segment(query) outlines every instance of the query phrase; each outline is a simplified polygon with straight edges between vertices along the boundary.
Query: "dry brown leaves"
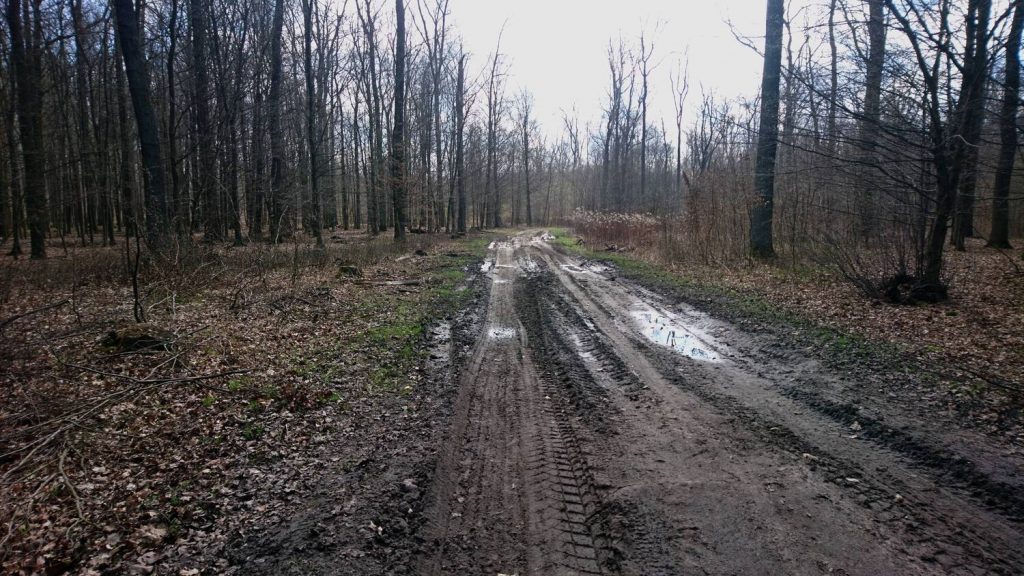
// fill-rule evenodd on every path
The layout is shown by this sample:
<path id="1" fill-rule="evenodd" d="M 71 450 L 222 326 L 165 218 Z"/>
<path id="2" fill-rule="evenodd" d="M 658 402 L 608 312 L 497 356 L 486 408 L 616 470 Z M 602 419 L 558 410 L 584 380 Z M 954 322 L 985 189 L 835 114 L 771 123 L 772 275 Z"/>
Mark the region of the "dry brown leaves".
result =
<path id="1" fill-rule="evenodd" d="M 845 281 L 820 269 L 796 273 L 784 267 L 762 264 L 750 264 L 732 267 L 675 266 L 676 271 L 701 283 L 725 286 L 763 299 L 783 309 L 820 324 L 876 341 L 887 342 L 909 351 L 924 361 L 951 368 L 952 376 L 962 375 L 964 382 L 986 379 L 996 388 L 1006 386 L 1024 389 L 1024 276 L 1014 255 L 985 248 L 980 241 L 971 241 L 966 252 L 949 251 L 947 269 L 952 281 L 950 301 L 936 305 L 899 306 L 867 299 Z"/>
<path id="2" fill-rule="evenodd" d="M 271 251 L 265 246 L 213 250 L 203 256 L 205 265 L 150 272 L 144 279 L 148 322 L 175 335 L 171 349 L 122 354 L 98 344 L 110 330 L 133 321 L 132 299 L 121 261 L 121 248 L 85 248 L 46 262 L 6 262 L 0 270 L 0 321 L 13 318 L 0 335 L 0 571 L 15 574 L 155 572 L 168 553 L 185 558 L 204 548 L 220 546 L 248 518 L 272 514 L 275 503 L 301 497 L 328 446 L 343 442 L 354 426 L 350 414 L 374 411 L 380 398 L 396 396 L 394 387 L 384 389 L 370 376 L 383 356 L 369 357 L 372 346 L 358 346 L 368 332 L 387 322 L 392 311 L 422 303 L 430 294 L 424 287 L 371 285 L 338 274 L 338 263 L 360 265 L 367 279 L 379 281 L 421 277 L 447 265 L 440 253 L 458 246 L 425 238 L 415 239 L 408 249 L 427 248 L 436 256 L 395 260 L 400 253 L 386 242 L 346 233 L 321 257 L 287 246 Z M 406 386 L 415 386 L 416 374 L 407 374 Z M 200 572 L 179 562 L 183 574 Z"/>

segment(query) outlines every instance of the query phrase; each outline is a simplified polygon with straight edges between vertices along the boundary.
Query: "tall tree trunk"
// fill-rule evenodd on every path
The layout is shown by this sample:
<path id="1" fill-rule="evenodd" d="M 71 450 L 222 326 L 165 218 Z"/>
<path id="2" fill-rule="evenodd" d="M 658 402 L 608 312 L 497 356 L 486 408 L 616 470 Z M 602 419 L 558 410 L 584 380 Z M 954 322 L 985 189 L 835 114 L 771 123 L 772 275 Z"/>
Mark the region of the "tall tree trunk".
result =
<path id="1" fill-rule="evenodd" d="M 339 145 L 340 175 L 341 197 L 342 204 L 341 213 L 343 230 L 350 230 L 350 202 L 349 198 L 350 190 L 348 168 L 345 151 L 345 138 L 347 127 L 345 117 L 344 108 L 339 106 L 339 112 L 340 116 L 338 129 Z"/>
<path id="2" fill-rule="evenodd" d="M 8 0 L 6 15 L 11 37 L 11 58 L 13 66 L 16 91 L 16 108 L 21 140 L 24 184 L 22 192 L 27 211 L 31 248 L 30 253 L 32 259 L 41 259 L 46 257 L 45 241 L 48 224 L 48 216 L 45 174 L 45 160 L 42 142 L 42 99 L 40 95 L 41 67 L 41 37 L 32 30 L 36 29 L 28 24 L 31 20 L 31 14 L 22 14 L 22 0 Z M 37 18 L 39 0 L 34 0 Z"/>
<path id="3" fill-rule="evenodd" d="M 755 171 L 755 188 L 758 196 L 750 213 L 750 241 L 751 251 L 755 257 L 766 258 L 775 256 L 772 234 L 773 221 L 775 164 L 778 142 L 779 94 L 781 67 L 784 8 L 784 0 L 767 0 L 766 33 L 761 98 L 760 123 Z"/>
<path id="4" fill-rule="evenodd" d="M 91 243 L 96 224 L 97 186 L 97 179 L 96 175 L 97 163 L 94 156 L 93 135 L 89 129 L 90 112 L 88 94 L 89 59 L 86 53 L 85 28 L 82 12 L 82 0 L 72 0 L 70 4 L 75 45 L 75 75 L 78 123 L 77 130 L 79 154 L 78 161 L 82 183 L 88 206 L 88 227 Z"/>
<path id="5" fill-rule="evenodd" d="M 306 108 L 307 142 L 310 169 L 309 178 L 312 209 L 312 225 L 317 247 L 324 248 L 323 233 L 323 210 L 319 186 L 319 173 L 320 169 L 318 161 L 319 147 L 316 122 L 317 95 L 315 86 L 312 53 L 313 17 L 313 0 L 303 0 L 302 5 L 304 20 L 304 59 L 306 91 Z"/>
<path id="6" fill-rule="evenodd" d="M 289 222 L 287 194 L 284 188 L 285 153 L 281 123 L 282 102 L 281 98 L 283 75 L 282 40 L 284 13 L 284 0 L 275 0 L 271 44 L 271 73 L 268 106 L 271 158 L 270 223 L 271 242 L 276 243 L 292 234 Z"/>
<path id="7" fill-rule="evenodd" d="M 648 111 L 649 59 L 650 55 L 646 45 L 646 38 L 641 34 L 641 90 L 639 102 L 641 109 L 640 168 L 640 182 L 639 193 L 642 199 L 642 208 L 649 208 L 646 198 L 647 188 L 647 159 L 648 137 L 647 115 Z"/>
<path id="8" fill-rule="evenodd" d="M 119 207 L 117 211 L 126 237 L 138 235 L 141 215 L 137 207 L 138 199 L 135 193 L 136 179 L 135 146 L 129 124 L 129 118 L 126 81 L 120 65 L 115 73 L 116 85 L 119 151 L 119 190 L 117 195 Z M 120 53 L 120 44 L 115 33 L 115 42 Z"/>
<path id="9" fill-rule="evenodd" d="M 975 197 L 978 175 L 979 152 L 986 109 L 986 96 L 985 91 L 988 78 L 988 25 L 991 8 L 991 0 L 979 1 L 975 17 L 973 50 L 969 49 L 965 56 L 965 74 L 970 70 L 981 76 L 973 84 L 969 99 L 965 107 L 961 134 L 963 141 L 959 147 L 961 156 L 956 204 L 956 210 L 953 217 L 952 241 L 956 250 L 965 251 L 965 239 L 975 235 L 973 223 L 974 217 Z M 970 44 L 972 27 L 968 26 L 968 39 Z"/>
<path id="10" fill-rule="evenodd" d="M 16 121 L 17 94 L 13 93 L 10 103 L 5 111 L 6 117 L 6 123 L 5 132 L 8 161 L 10 168 L 9 175 L 10 187 L 10 213 L 12 246 L 8 255 L 18 257 L 23 254 L 21 243 L 21 229 L 23 225 L 23 198 L 17 150 Z M 17 92 L 16 78 L 12 78 L 11 87 L 13 92 Z"/>
<path id="11" fill-rule="evenodd" d="M 146 234 L 150 248 L 158 252 L 167 247 L 169 235 L 168 205 L 165 182 L 164 166 L 158 125 L 150 94 L 149 75 L 144 56 L 138 17 L 132 0 L 112 0 L 120 48 L 136 121 L 145 176 Z"/>
<path id="12" fill-rule="evenodd" d="M 529 130 L 530 111 L 528 103 L 525 103 L 524 109 L 522 129 L 523 141 L 523 154 L 525 187 L 526 213 L 526 220 L 527 226 L 533 226 L 531 200 L 530 177 L 530 153 Z"/>
<path id="13" fill-rule="evenodd" d="M 391 154 L 389 171 L 394 208 L 395 223 L 394 238 L 400 243 L 406 239 L 407 215 L 407 192 L 405 174 L 405 138 L 404 132 L 405 110 L 405 57 L 406 49 L 405 26 L 405 10 L 403 0 L 395 0 L 396 12 L 396 27 L 395 78 L 394 125 L 391 135 Z"/>
<path id="14" fill-rule="evenodd" d="M 991 9 L 991 0 L 979 0 L 975 10 L 969 13 L 968 34 L 968 46 L 964 60 L 964 77 L 974 76 L 967 91 L 962 91 L 961 97 L 966 99 L 963 107 L 956 105 L 961 111 L 959 127 L 962 139 L 956 144 L 957 156 L 956 201 L 952 221 L 952 243 L 955 250 L 964 250 L 966 238 L 974 236 L 974 197 L 978 179 L 978 151 L 982 144 L 981 133 L 985 120 L 985 89 L 988 78 L 988 26 Z"/>
<path id="15" fill-rule="evenodd" d="M 188 203 L 181 188 L 179 171 L 177 164 L 178 155 L 177 144 L 177 95 L 175 62 L 177 45 L 178 0 L 171 0 L 169 28 L 169 45 L 166 66 L 167 70 L 168 114 L 167 134 L 170 176 L 170 188 L 171 216 L 174 221 L 174 228 L 180 240 L 185 241 L 190 235 L 187 216 Z"/>
<path id="16" fill-rule="evenodd" d="M 362 194 L 360 194 L 360 180 L 361 138 L 359 126 L 359 101 L 356 97 L 354 108 L 352 122 L 353 144 L 353 185 L 354 201 L 353 222 L 354 226 L 357 230 L 362 228 Z M 364 188 L 366 184 L 364 181 Z"/>
<path id="17" fill-rule="evenodd" d="M 835 31 L 835 17 L 837 0 L 830 0 L 828 24 L 828 33 L 830 53 L 830 86 L 827 123 L 827 136 L 828 148 L 830 155 L 834 154 L 838 137 L 837 130 L 838 86 L 838 55 Z"/>
<path id="18" fill-rule="evenodd" d="M 189 0 L 189 16 L 192 35 L 192 54 L 194 89 L 194 110 L 197 141 L 197 163 L 195 168 L 198 172 L 198 176 L 195 180 L 198 186 L 195 192 L 202 200 L 204 231 L 204 240 L 208 242 L 222 242 L 224 238 L 224 223 L 222 206 L 221 189 L 217 182 L 216 173 L 216 153 L 214 149 L 214 136 L 211 122 L 210 97 L 211 93 L 208 68 L 211 64 L 208 55 L 208 19 L 207 0 Z"/>
<path id="19" fill-rule="evenodd" d="M 1018 2 L 1014 8 L 1012 23 L 1007 41 L 1003 97 L 1000 115 L 1000 147 L 993 189 L 992 220 L 988 243 L 989 247 L 1010 249 L 1009 236 L 1009 197 L 1014 165 L 1018 147 L 1017 123 L 1020 93 L 1020 55 L 1022 31 L 1024 27 L 1024 4 Z"/>
<path id="20" fill-rule="evenodd" d="M 465 181 L 465 150 L 464 146 L 465 128 L 465 54 L 460 54 L 457 77 L 456 112 L 457 131 L 455 144 L 456 148 L 455 174 L 458 199 L 458 206 L 457 231 L 464 234 L 467 230 L 467 199 Z"/>
<path id="21" fill-rule="evenodd" d="M 876 170 L 878 159 L 876 153 L 878 140 L 881 133 L 881 90 L 886 48 L 885 0 L 867 0 L 869 9 L 868 33 L 869 37 L 869 51 L 866 64 L 865 91 L 859 137 L 862 172 L 860 187 L 860 204 L 859 215 L 861 236 L 866 239 L 872 235 L 875 221 L 876 199 L 873 170 Z"/>
<path id="22" fill-rule="evenodd" d="M 247 187 L 248 231 L 251 240 L 262 240 L 265 196 L 265 160 L 263 114 L 264 110 L 263 101 L 259 80 L 257 80 L 253 99 L 252 122 L 252 141 L 250 154 L 252 165 L 252 173 Z"/>

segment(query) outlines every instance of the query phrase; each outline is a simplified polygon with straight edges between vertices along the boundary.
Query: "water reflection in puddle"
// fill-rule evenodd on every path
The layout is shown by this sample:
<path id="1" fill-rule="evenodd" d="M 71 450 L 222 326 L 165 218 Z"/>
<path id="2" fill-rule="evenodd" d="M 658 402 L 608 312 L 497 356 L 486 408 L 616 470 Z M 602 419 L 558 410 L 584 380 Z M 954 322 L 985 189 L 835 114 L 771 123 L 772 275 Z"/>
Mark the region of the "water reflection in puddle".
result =
<path id="1" fill-rule="evenodd" d="M 517 337 L 517 331 L 515 328 L 507 327 L 491 327 L 488 332 L 488 337 L 494 339 L 509 339 Z"/>
<path id="2" fill-rule="evenodd" d="M 721 362 L 720 358 L 709 343 L 711 338 L 703 334 L 698 335 L 694 330 L 685 328 L 680 321 L 651 310 L 640 310 L 631 313 L 645 337 L 658 344 L 672 349 L 695 360 L 710 362 Z"/>

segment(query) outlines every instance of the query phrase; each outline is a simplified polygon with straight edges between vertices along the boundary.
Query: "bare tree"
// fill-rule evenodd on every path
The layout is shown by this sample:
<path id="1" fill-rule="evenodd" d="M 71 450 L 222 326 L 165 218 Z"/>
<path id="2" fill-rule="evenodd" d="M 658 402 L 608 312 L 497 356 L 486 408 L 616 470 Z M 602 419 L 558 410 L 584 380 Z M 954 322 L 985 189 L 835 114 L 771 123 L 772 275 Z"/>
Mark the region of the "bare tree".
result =
<path id="1" fill-rule="evenodd" d="M 524 171 L 525 185 L 526 218 L 527 226 L 533 226 L 531 199 L 530 176 L 530 157 L 531 115 L 533 104 L 532 97 L 528 92 L 524 91 L 521 95 L 519 101 L 519 125 L 521 133 L 523 150 L 522 154 Z"/>
<path id="2" fill-rule="evenodd" d="M 270 235 L 272 243 L 278 243 L 283 238 L 291 235 L 290 216 L 287 212 L 287 194 L 284 184 L 285 157 L 284 142 L 281 123 L 282 105 L 283 60 L 282 49 L 282 37 L 285 11 L 284 0 L 275 0 L 271 38 L 271 63 L 270 88 L 267 102 L 269 119 L 271 166 L 270 215 Z"/>
<path id="3" fill-rule="evenodd" d="M 683 117 L 686 99 L 689 91 L 688 66 L 681 65 L 677 71 L 670 75 L 670 82 L 674 96 L 673 101 L 675 116 L 676 133 L 675 154 L 675 191 L 679 198 L 682 198 L 684 173 L 682 167 L 683 129 Z"/>
<path id="4" fill-rule="evenodd" d="M 21 0 L 8 0 L 6 13 L 11 39 L 11 58 L 15 74 L 16 106 L 22 153 L 24 184 L 22 193 L 27 209 L 31 247 L 30 254 L 33 259 L 46 258 L 46 230 L 48 226 L 47 201 L 45 178 L 45 158 L 42 146 L 42 101 L 40 94 L 42 40 L 38 26 L 30 26 L 34 15 L 22 12 L 23 5 Z M 39 17 L 38 13 L 41 0 L 32 0 L 35 19 Z"/>
<path id="5" fill-rule="evenodd" d="M 407 223 L 407 184 L 405 178 L 405 79 L 406 55 L 405 12 L 403 0 L 395 0 L 396 12 L 395 86 L 394 121 L 390 144 L 391 151 L 389 173 L 394 206 L 395 224 L 394 237 L 397 242 L 405 242 Z"/>
<path id="6" fill-rule="evenodd" d="M 457 232 L 462 233 L 467 232 L 467 201 L 465 181 L 465 126 L 466 118 L 465 101 L 466 97 L 465 90 L 465 65 L 466 55 L 461 53 L 458 62 L 455 121 L 457 126 L 456 130 L 455 175 L 458 199 Z"/>
<path id="7" fill-rule="evenodd" d="M 317 115 L 317 94 L 314 77 L 312 40 L 313 36 L 313 23 L 316 0 L 302 0 L 302 6 L 304 21 L 304 60 L 306 92 L 306 129 L 309 160 L 309 181 L 313 214 L 313 231 L 317 247 L 324 248 L 323 233 L 323 226 L 322 203 L 320 195 L 319 182 L 320 169 L 319 164 L 319 152 L 320 144 L 318 136 Z"/>
<path id="8" fill-rule="evenodd" d="M 1006 249 L 1010 248 L 1009 237 L 1009 194 L 1018 147 L 1017 121 L 1020 102 L 1020 55 L 1022 31 L 1024 27 L 1024 4 L 1015 1 L 1011 26 L 1006 44 L 1005 53 L 1003 92 L 999 123 L 1000 137 L 1000 148 L 993 189 L 992 219 L 988 245 L 992 247 Z"/>
<path id="9" fill-rule="evenodd" d="M 167 247 L 169 235 L 169 222 L 164 170 L 164 163 L 158 125 L 150 93 L 149 72 L 144 56 L 138 16 L 132 0 L 112 0 L 117 28 L 118 39 L 136 120 L 144 172 L 147 241 L 151 249 L 158 252 Z"/>
<path id="10" fill-rule="evenodd" d="M 866 237 L 870 236 L 874 227 L 875 194 L 872 175 L 868 170 L 879 165 L 876 151 L 881 130 L 881 93 L 886 45 L 885 0 L 867 0 L 869 11 L 868 31 L 869 37 L 869 47 L 866 65 L 865 90 L 860 127 L 859 143 L 862 165 L 869 168 L 865 172 L 862 186 L 860 214 L 862 235 Z"/>
<path id="11" fill-rule="evenodd" d="M 981 128 L 979 101 L 983 99 L 987 73 L 987 55 L 988 29 L 991 5 L 990 0 L 969 0 L 965 17 L 965 40 L 960 90 L 953 112 L 947 116 L 943 91 L 940 80 L 942 59 L 951 55 L 952 35 L 947 3 L 939 7 L 941 32 L 937 34 L 930 28 L 924 15 L 913 6 L 900 9 L 896 0 L 885 1 L 912 49 L 918 70 L 924 80 L 924 96 L 932 165 L 935 173 L 934 216 L 923 247 L 921 276 L 914 287 L 915 296 L 920 299 L 939 300 L 946 298 L 947 291 L 942 278 L 944 250 L 950 222 L 956 206 L 958 191 L 971 146 L 977 146 Z"/>
<path id="12" fill-rule="evenodd" d="M 756 257 L 765 258 L 775 256 L 772 234 L 773 221 L 775 166 L 778 137 L 779 94 L 784 13 L 785 8 L 783 0 L 767 0 L 766 34 L 761 96 L 760 128 L 758 134 L 757 156 L 755 168 L 755 188 L 758 196 L 751 211 L 750 243 L 752 252 Z"/>

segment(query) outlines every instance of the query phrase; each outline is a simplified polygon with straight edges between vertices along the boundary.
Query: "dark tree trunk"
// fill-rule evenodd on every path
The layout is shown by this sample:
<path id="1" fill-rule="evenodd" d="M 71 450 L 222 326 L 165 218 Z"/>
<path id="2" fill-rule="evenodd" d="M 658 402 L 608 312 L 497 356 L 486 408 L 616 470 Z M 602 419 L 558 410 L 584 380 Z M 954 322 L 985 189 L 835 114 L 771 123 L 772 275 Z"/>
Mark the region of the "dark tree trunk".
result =
<path id="1" fill-rule="evenodd" d="M 345 136 L 347 128 L 344 112 L 344 109 L 340 109 L 340 117 L 338 130 L 339 144 L 339 148 L 341 199 L 342 203 L 341 214 L 342 224 L 343 230 L 350 230 L 350 206 L 349 195 L 350 191 L 348 171 L 348 165 L 346 160 L 345 147 Z"/>
<path id="2" fill-rule="evenodd" d="M 648 133 L 647 118 L 648 108 L 649 70 L 648 63 L 650 55 L 647 49 L 645 36 L 641 34 L 641 90 L 640 99 L 641 115 L 640 119 L 641 123 L 640 152 L 640 172 L 639 193 L 644 203 L 643 208 L 648 207 L 646 198 L 647 186 L 647 163 Z"/>
<path id="3" fill-rule="evenodd" d="M 991 0 L 979 1 L 973 17 L 973 26 L 968 24 L 968 46 L 964 61 L 965 76 L 969 73 L 974 74 L 975 78 L 968 93 L 968 100 L 962 108 L 961 134 L 963 141 L 957 146 L 960 152 L 958 185 L 955 212 L 953 218 L 952 241 L 955 249 L 961 251 L 965 250 L 965 239 L 975 235 L 973 225 L 979 154 L 986 107 L 985 86 L 988 79 L 988 26 L 991 8 Z"/>
<path id="4" fill-rule="evenodd" d="M 250 154 L 252 165 L 252 172 L 247 189 L 248 231 L 251 240 L 262 240 L 265 196 L 265 160 L 263 114 L 263 102 L 262 93 L 257 80 L 252 115 L 252 141 Z"/>
<path id="5" fill-rule="evenodd" d="M 361 138 L 359 126 L 359 101 L 357 97 L 355 102 L 352 122 L 353 142 L 353 185 L 354 201 L 353 222 L 354 226 L 357 230 L 362 228 L 362 196 L 360 192 L 360 180 Z M 364 188 L 366 184 L 364 181 Z"/>
<path id="6" fill-rule="evenodd" d="M 143 49 L 137 16 L 132 0 L 113 0 L 118 37 L 136 121 L 145 176 L 146 235 L 150 248 L 159 252 L 168 246 L 169 222 L 163 158 L 157 121 L 151 98 L 147 66 L 143 56 Z"/>
<path id="7" fill-rule="evenodd" d="M 859 212 L 861 233 L 864 238 L 869 237 L 874 229 L 876 199 L 873 170 L 878 161 L 876 153 L 878 139 L 881 133 L 880 125 L 881 113 L 881 90 L 886 47 L 885 8 L 884 0 L 868 0 L 869 10 L 868 32 L 869 36 L 869 51 L 866 65 L 865 92 L 859 136 L 861 152 L 861 162 L 864 167 L 861 188 L 860 200 L 861 204 Z"/>
<path id="8" fill-rule="evenodd" d="M 171 215 L 174 220 L 174 228 L 179 237 L 183 240 L 189 237 L 190 233 L 187 216 L 187 210 L 188 204 L 181 189 L 180 178 L 177 162 L 178 157 L 177 140 L 177 97 L 175 61 L 177 45 L 178 0 L 171 0 L 169 28 L 169 46 L 166 66 L 167 70 L 168 112 L 167 135 L 169 159 Z"/>
<path id="9" fill-rule="evenodd" d="M 75 81 L 76 85 L 78 124 L 77 129 L 79 153 L 78 160 L 85 199 L 88 207 L 86 211 L 89 216 L 87 222 L 91 244 L 96 224 L 96 207 L 97 181 L 96 172 L 97 166 L 93 144 L 93 134 L 90 133 L 89 126 L 90 111 L 89 107 L 88 90 L 89 61 L 86 53 L 85 28 L 82 12 L 82 0 L 74 0 L 70 3 L 74 35 L 76 58 Z"/>
<path id="10" fill-rule="evenodd" d="M 16 83 L 17 79 L 12 77 L 10 82 L 11 90 L 11 99 L 5 111 L 6 117 L 6 123 L 5 132 L 8 161 L 10 168 L 9 174 L 10 188 L 10 213 L 12 246 L 8 254 L 16 258 L 22 255 L 21 238 L 23 222 L 23 198 L 21 180 L 19 173 L 18 148 L 16 130 L 17 88 Z"/>
<path id="11" fill-rule="evenodd" d="M 31 18 L 29 14 L 22 14 L 22 0 L 8 0 L 6 13 L 11 37 L 11 57 L 15 79 L 17 116 L 20 129 L 24 184 L 22 192 L 27 211 L 31 248 L 31 259 L 46 258 L 45 240 L 48 223 L 44 151 L 42 145 L 42 100 L 40 96 L 41 62 L 40 49 L 41 36 L 31 31 L 35 28 L 27 25 Z"/>
<path id="12" fill-rule="evenodd" d="M 405 174 L 405 143 L 404 132 L 405 110 L 405 53 L 406 49 L 405 26 L 405 12 L 403 0 L 395 0 L 396 12 L 396 22 L 395 83 L 394 124 L 391 136 L 391 154 L 389 171 L 394 210 L 394 239 L 400 242 L 405 240 L 407 224 L 407 194 Z"/>
<path id="13" fill-rule="evenodd" d="M 302 5 L 304 20 L 304 59 L 306 91 L 306 108 L 307 142 L 310 168 L 309 179 L 312 209 L 312 226 L 317 247 L 324 248 L 323 233 L 323 211 L 319 185 L 319 143 L 317 135 L 316 117 L 317 97 L 314 76 L 312 52 L 313 18 L 313 0 L 303 0 Z"/>
<path id="14" fill-rule="evenodd" d="M 216 153 L 214 149 L 214 136 L 211 123 L 210 100 L 210 84 L 208 70 L 210 63 L 208 55 L 208 21 L 207 0 L 189 0 L 189 16 L 192 35 L 192 55 L 194 86 L 194 110 L 197 141 L 197 160 L 196 169 L 199 175 L 195 180 L 198 186 L 195 192 L 202 199 L 204 231 L 204 240 L 208 242 L 223 242 L 225 229 L 220 188 L 217 183 L 216 172 Z"/>
<path id="15" fill-rule="evenodd" d="M 525 189 L 526 211 L 526 220 L 527 226 L 533 226 L 531 200 L 530 177 L 530 156 L 529 133 L 529 109 L 528 104 L 524 104 L 524 110 L 522 130 L 523 132 L 523 155 L 524 169 Z"/>
<path id="16" fill-rule="evenodd" d="M 1016 154 L 1018 147 L 1017 121 L 1020 93 L 1020 55 L 1022 31 L 1024 27 L 1024 4 L 1018 2 L 1014 8 L 1013 18 L 1006 47 L 1004 89 L 1000 117 L 1000 147 L 993 191 L 992 220 L 988 243 L 990 247 L 1006 249 L 1010 248 L 1009 237 L 1009 196 Z"/>
<path id="17" fill-rule="evenodd" d="M 772 234 L 773 221 L 775 164 L 778 143 L 779 93 L 781 68 L 784 4 L 784 0 L 768 0 L 767 4 L 765 49 L 761 95 L 760 123 L 755 171 L 755 186 L 757 197 L 750 213 L 750 239 L 751 251 L 755 257 L 766 258 L 775 256 Z"/>
<path id="18" fill-rule="evenodd" d="M 282 41 L 284 14 L 284 0 L 275 0 L 271 46 L 271 67 L 270 90 L 268 101 L 269 128 L 270 134 L 271 171 L 270 208 L 269 214 L 271 242 L 276 243 L 291 235 L 289 221 L 287 195 L 284 186 L 285 154 L 281 121 L 282 104 L 281 99 L 283 74 Z"/>
<path id="19" fill-rule="evenodd" d="M 838 56 L 835 31 L 835 17 L 837 0 L 830 0 L 828 23 L 828 33 L 830 53 L 830 86 L 827 122 L 827 141 L 830 154 L 834 153 L 838 137 L 837 128 L 838 90 Z"/>
<path id="20" fill-rule="evenodd" d="M 456 111 L 456 120 L 457 125 L 455 146 L 456 146 L 455 176 L 457 189 L 458 203 L 457 230 L 461 233 L 465 233 L 467 228 L 467 200 L 465 182 L 465 152 L 464 148 L 465 110 L 465 56 L 463 53 L 459 60 L 457 78 Z"/>

